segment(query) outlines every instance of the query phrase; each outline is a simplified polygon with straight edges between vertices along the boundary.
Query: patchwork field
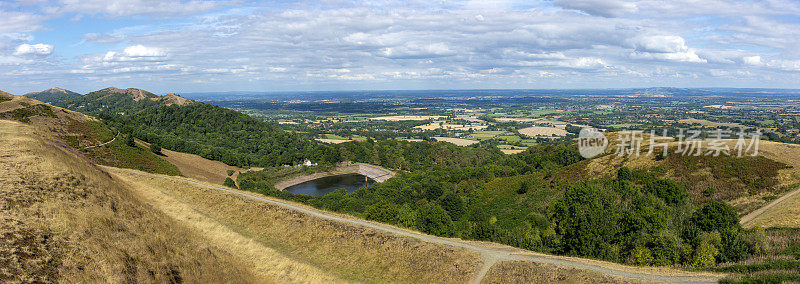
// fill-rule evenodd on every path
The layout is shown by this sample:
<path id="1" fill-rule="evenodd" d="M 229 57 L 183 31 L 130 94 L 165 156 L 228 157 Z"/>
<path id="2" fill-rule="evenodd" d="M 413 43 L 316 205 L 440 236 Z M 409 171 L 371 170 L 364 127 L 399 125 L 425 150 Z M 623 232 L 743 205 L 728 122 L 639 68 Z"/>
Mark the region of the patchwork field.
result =
<path id="1" fill-rule="evenodd" d="M 554 136 L 565 136 L 569 133 L 563 129 L 554 127 L 543 127 L 535 126 L 531 127 L 525 128 L 518 130 L 519 133 L 528 136 L 532 137 L 541 136 L 546 136 L 550 137 Z"/>
<path id="2" fill-rule="evenodd" d="M 459 146 L 468 146 L 474 144 L 479 143 L 478 141 L 465 139 L 458 138 L 444 137 L 432 137 L 438 141 L 452 143 Z"/>
<path id="3" fill-rule="evenodd" d="M 474 125 L 452 124 L 445 123 L 442 121 L 435 121 L 428 124 L 417 126 L 414 128 L 425 130 L 446 129 L 450 130 L 467 131 L 471 129 L 474 130 L 482 130 L 487 128 L 487 125 Z"/>
<path id="4" fill-rule="evenodd" d="M 400 116 L 385 116 L 369 118 L 371 120 L 375 120 L 396 121 L 400 121 L 421 120 L 433 120 L 437 119 L 444 118 L 444 116 L 429 116 L 409 115 L 404 115 Z"/>

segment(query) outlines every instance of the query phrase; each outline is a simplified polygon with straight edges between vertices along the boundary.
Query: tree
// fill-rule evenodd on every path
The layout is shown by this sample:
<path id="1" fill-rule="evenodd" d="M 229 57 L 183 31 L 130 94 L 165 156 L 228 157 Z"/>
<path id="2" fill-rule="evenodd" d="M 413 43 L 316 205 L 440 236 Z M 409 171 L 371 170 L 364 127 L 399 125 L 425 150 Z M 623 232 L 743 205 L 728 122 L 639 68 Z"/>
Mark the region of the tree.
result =
<path id="1" fill-rule="evenodd" d="M 156 154 L 162 154 L 161 151 L 161 147 L 156 143 L 151 143 L 149 149 L 150 147 L 150 151 Z"/>
<path id="2" fill-rule="evenodd" d="M 719 246 L 721 239 L 719 232 L 703 232 L 700 237 L 700 243 L 695 251 L 694 257 L 692 262 L 692 266 L 699 268 L 704 268 L 712 266 L 716 263 L 716 257 L 719 253 L 717 246 Z"/>
<path id="3" fill-rule="evenodd" d="M 440 236 L 451 236 L 453 233 L 453 224 L 451 219 L 445 210 L 435 203 L 428 203 L 420 208 L 417 220 L 417 228 L 427 233 Z"/>
<path id="4" fill-rule="evenodd" d="M 526 181 L 522 181 L 520 184 L 519 188 L 517 190 L 517 194 L 526 194 L 529 189 L 529 183 Z"/>
<path id="5" fill-rule="evenodd" d="M 447 211 L 450 216 L 452 220 L 459 220 L 465 214 L 464 204 L 463 200 L 456 194 L 452 192 L 447 192 L 439 202 L 443 209 Z"/>
<path id="6" fill-rule="evenodd" d="M 700 230 L 706 232 L 728 230 L 726 229 L 735 228 L 740 229 L 739 219 L 735 209 L 726 203 L 719 201 L 712 201 L 694 212 L 690 218 L 690 222 Z"/>
<path id="7" fill-rule="evenodd" d="M 125 144 L 130 147 L 134 147 L 136 146 L 134 138 L 132 134 L 129 134 L 125 135 Z"/>
<path id="8" fill-rule="evenodd" d="M 228 177 L 224 180 L 223 185 L 225 186 L 233 188 L 239 188 L 235 185 L 237 184 L 229 177 Z"/>
<path id="9" fill-rule="evenodd" d="M 631 170 L 627 167 L 621 167 L 617 172 L 617 180 L 620 181 L 630 181 L 633 177 Z"/>
<path id="10" fill-rule="evenodd" d="M 365 219 L 386 223 L 396 223 L 398 216 L 398 212 L 399 212 L 397 207 L 383 200 L 371 205 L 367 209 L 365 215 Z"/>
<path id="11" fill-rule="evenodd" d="M 617 198 L 613 193 L 592 182 L 572 186 L 565 191 L 563 196 L 553 203 L 551 212 L 553 212 L 552 219 L 556 233 L 562 236 L 562 253 L 574 255 L 594 257 L 608 259 L 613 257 L 609 249 L 617 233 L 620 214 L 616 202 Z"/>

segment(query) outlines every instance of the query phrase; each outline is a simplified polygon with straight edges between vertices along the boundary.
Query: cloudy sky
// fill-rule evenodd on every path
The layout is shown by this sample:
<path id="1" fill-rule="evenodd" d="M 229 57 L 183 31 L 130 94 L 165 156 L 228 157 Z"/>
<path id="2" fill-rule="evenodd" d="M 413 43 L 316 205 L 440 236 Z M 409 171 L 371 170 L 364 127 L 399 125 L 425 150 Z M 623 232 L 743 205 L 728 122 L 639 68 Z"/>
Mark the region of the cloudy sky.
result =
<path id="1" fill-rule="evenodd" d="M 747 87 L 800 88 L 800 0 L 735 1 L 717 0 L 565 0 L 401 1 L 379 0 L 358 1 L 336 0 L 313 1 L 87 0 L 1 0 L 0 5 L 0 89 L 19 94 L 58 86 L 84 93 L 109 86 L 142 88 L 157 92 L 414 89 L 529 88 L 616 88 L 662 86 L 691 87 Z"/>

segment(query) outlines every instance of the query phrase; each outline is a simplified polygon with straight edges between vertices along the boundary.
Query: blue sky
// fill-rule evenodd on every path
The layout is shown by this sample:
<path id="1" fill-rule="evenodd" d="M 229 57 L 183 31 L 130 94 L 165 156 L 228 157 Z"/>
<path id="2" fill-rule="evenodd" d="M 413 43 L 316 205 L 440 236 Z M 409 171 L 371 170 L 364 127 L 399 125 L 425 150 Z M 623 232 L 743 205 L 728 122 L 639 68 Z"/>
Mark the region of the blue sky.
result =
<path id="1" fill-rule="evenodd" d="M 307 2 L 300 1 L 98 0 L 1 0 L 0 5 L 0 90 L 21 94 L 57 86 L 84 93 L 110 86 L 143 88 L 157 93 L 213 91 L 281 91 L 390 89 L 569 88 L 619 88 L 659 86 L 800 88 L 800 0 L 738 1 L 710 0 L 576 0 L 524 1 L 502 0 L 466 1 L 393 1 L 383 0 L 361 1 L 331 0 Z"/>

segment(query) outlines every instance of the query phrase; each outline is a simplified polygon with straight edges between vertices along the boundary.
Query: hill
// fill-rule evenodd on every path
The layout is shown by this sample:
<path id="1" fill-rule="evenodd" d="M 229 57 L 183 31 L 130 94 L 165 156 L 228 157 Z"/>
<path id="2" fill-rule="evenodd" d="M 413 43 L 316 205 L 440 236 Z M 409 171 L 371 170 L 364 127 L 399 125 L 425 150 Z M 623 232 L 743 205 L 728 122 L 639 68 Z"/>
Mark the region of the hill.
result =
<path id="1" fill-rule="evenodd" d="M 53 104 L 74 99 L 80 97 L 81 94 L 71 91 L 56 87 L 46 90 L 38 92 L 33 92 L 25 94 L 25 96 L 30 98 L 44 102 L 49 104 Z"/>
<path id="2" fill-rule="evenodd" d="M 175 166 L 145 148 L 126 144 L 124 135 L 120 134 L 116 129 L 93 117 L 80 113 L 54 106 L 23 96 L 12 95 L 3 91 L 0 95 L 0 119 L 7 119 L 14 120 L 31 125 L 45 138 L 56 141 L 60 141 L 70 147 L 75 149 L 94 163 L 120 167 L 133 168 L 150 172 L 178 175 L 179 171 Z"/>
<path id="3" fill-rule="evenodd" d="M 195 102 L 173 94 L 159 96 L 147 91 L 135 88 L 121 89 L 113 87 L 109 87 L 101 90 L 95 91 L 79 97 L 59 102 L 57 105 L 91 115 L 96 115 L 101 113 L 112 114 L 121 114 L 132 113 L 149 107 L 169 105 L 188 105 Z"/>

